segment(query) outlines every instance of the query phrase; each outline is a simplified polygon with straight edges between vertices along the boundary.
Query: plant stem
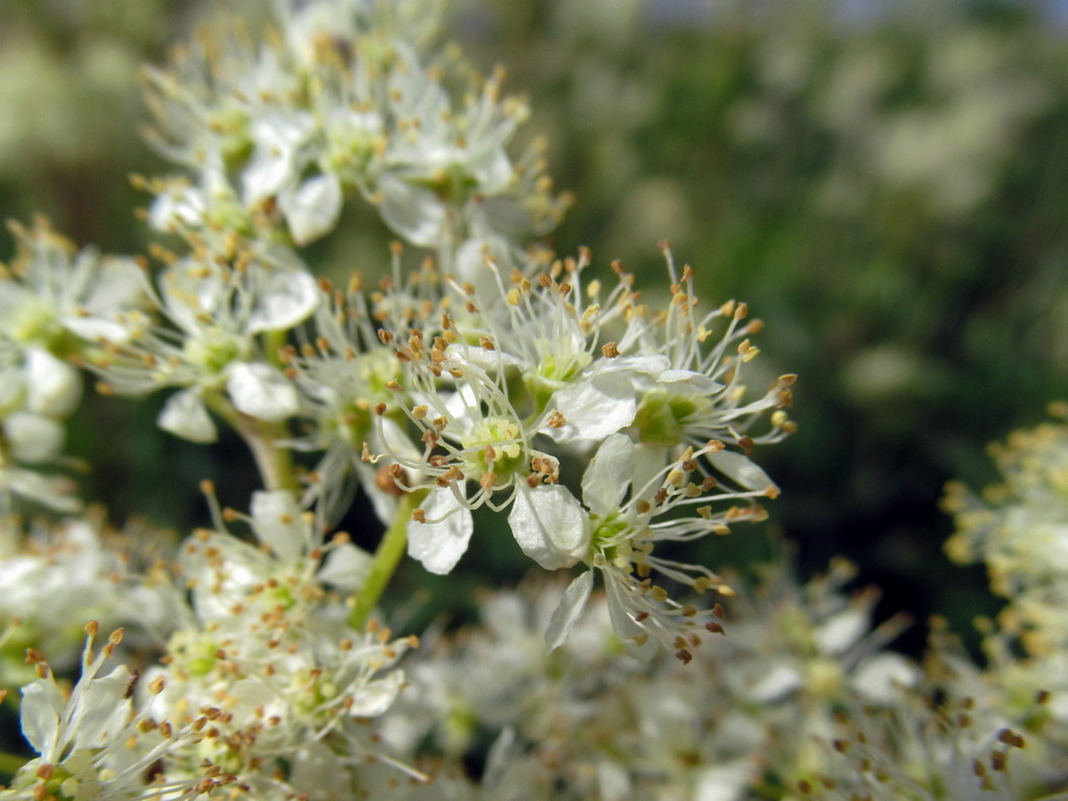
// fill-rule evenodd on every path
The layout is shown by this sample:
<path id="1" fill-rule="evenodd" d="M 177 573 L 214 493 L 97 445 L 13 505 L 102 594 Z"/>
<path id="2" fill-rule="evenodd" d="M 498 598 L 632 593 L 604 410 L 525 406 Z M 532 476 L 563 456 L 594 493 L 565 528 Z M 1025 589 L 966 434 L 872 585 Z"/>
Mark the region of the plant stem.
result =
<path id="1" fill-rule="evenodd" d="M 205 402 L 242 437 L 252 454 L 266 490 L 287 490 L 297 494 L 299 487 L 295 475 L 291 452 L 287 449 L 276 446 L 276 441 L 288 436 L 289 432 L 284 423 L 263 421 L 241 413 L 225 399 L 212 393 L 205 393 Z"/>
<path id="2" fill-rule="evenodd" d="M 406 494 L 399 502 L 393 522 L 388 528 L 375 553 L 373 561 L 364 584 L 354 598 L 354 604 L 347 621 L 352 628 L 361 629 L 376 605 L 405 552 L 407 540 L 407 527 L 411 513 L 427 495 L 428 489 L 417 489 Z"/>

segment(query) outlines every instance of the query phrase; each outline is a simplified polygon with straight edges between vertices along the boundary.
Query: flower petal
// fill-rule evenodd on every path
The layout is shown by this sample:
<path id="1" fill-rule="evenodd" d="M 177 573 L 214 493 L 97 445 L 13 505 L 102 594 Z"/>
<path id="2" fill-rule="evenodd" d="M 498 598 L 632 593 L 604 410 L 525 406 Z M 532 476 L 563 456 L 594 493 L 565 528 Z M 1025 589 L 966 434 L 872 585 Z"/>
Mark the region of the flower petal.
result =
<path id="1" fill-rule="evenodd" d="M 269 546 L 280 558 L 283 562 L 290 562 L 301 557 L 311 544 L 307 537 L 307 527 L 301 517 L 301 511 L 293 495 L 287 491 L 258 491 L 253 493 L 251 504 L 252 527 L 259 540 Z"/>
<path id="2" fill-rule="evenodd" d="M 124 665 L 119 665 L 105 677 L 94 676 L 86 687 L 84 676 L 71 698 L 71 707 L 68 711 L 69 719 L 68 730 L 72 734 L 73 748 L 98 748 L 107 744 L 127 723 L 130 713 L 131 701 L 125 697 L 132 679 L 129 669 Z"/>
<path id="3" fill-rule="evenodd" d="M 560 602 L 551 616 L 545 635 L 548 651 L 554 650 L 564 643 L 568 637 L 572 628 L 581 616 L 591 592 L 593 585 L 593 570 L 586 570 L 572 581 L 566 589 Z"/>
<path id="4" fill-rule="evenodd" d="M 230 367 L 227 390 L 236 408 L 243 413 L 266 421 L 279 422 L 295 414 L 299 408 L 299 398 L 295 385 L 281 373 L 267 364 L 239 362 Z"/>
<path id="5" fill-rule="evenodd" d="M 287 266 L 283 268 L 276 268 L 264 273 L 258 286 L 255 305 L 249 317 L 246 330 L 249 334 L 290 329 L 307 319 L 318 305 L 320 294 L 314 277 L 303 268 Z M 290 254 L 276 254 L 279 260 Z"/>
<path id="6" fill-rule="evenodd" d="M 562 427 L 547 428 L 543 431 L 560 443 L 578 439 L 602 440 L 633 422 L 637 407 L 634 386 L 628 375 L 614 372 L 592 376 L 588 379 L 569 384 L 555 393 L 551 402 L 564 417 L 566 422 Z"/>
<path id="7" fill-rule="evenodd" d="M 52 678 L 35 680 L 21 689 L 22 699 L 20 710 L 22 731 L 27 740 L 36 751 L 47 759 L 56 757 L 60 727 L 60 719 L 65 707 L 62 694 Z"/>
<path id="8" fill-rule="evenodd" d="M 539 487 L 531 490 L 525 483 L 520 482 L 508 519 L 513 534 L 524 553 L 549 571 L 572 566 L 587 556 L 591 535 L 589 518 L 579 503 L 566 488 L 558 485 Z"/>
<path id="9" fill-rule="evenodd" d="M 623 434 L 613 434 L 605 440 L 591 461 L 583 476 L 582 483 L 583 501 L 592 513 L 603 515 L 611 511 L 619 509 L 632 479 L 634 463 L 633 455 L 634 445 L 631 439 Z"/>
<path id="10" fill-rule="evenodd" d="M 217 430 L 207 411 L 198 392 L 192 389 L 185 389 L 169 397 L 156 421 L 160 428 L 182 438 L 199 443 L 211 443 L 217 441 Z"/>
<path id="11" fill-rule="evenodd" d="M 379 211 L 384 221 L 398 234 L 417 246 L 432 247 L 441 244 L 446 222 L 446 208 L 431 190 L 413 186 L 399 177 L 386 174 L 379 179 L 378 184 L 380 195 Z"/>
<path id="12" fill-rule="evenodd" d="M 373 557 L 366 551 L 350 543 L 334 547 L 327 555 L 324 564 L 316 575 L 319 581 L 353 592 L 360 588 L 365 581 L 373 562 Z"/>
<path id="13" fill-rule="evenodd" d="M 321 237 L 334 228 L 340 215 L 343 199 L 340 181 L 335 174 L 330 173 L 309 178 L 293 191 L 283 193 L 279 199 L 279 205 L 284 215 L 294 242 L 298 245 L 304 245 Z"/>
<path id="14" fill-rule="evenodd" d="M 408 555 L 422 563 L 429 572 L 441 575 L 451 572 L 467 548 L 473 529 L 473 520 L 470 510 L 461 504 L 449 487 L 432 490 L 420 506 L 427 522 L 410 521 L 408 525 Z"/>
<path id="15" fill-rule="evenodd" d="M 82 382 L 79 373 L 70 365 L 58 359 L 47 351 L 39 348 L 28 348 L 26 354 L 26 366 L 28 394 L 27 406 L 32 411 L 51 416 L 67 416 L 75 409 L 81 396 Z"/>
<path id="16" fill-rule="evenodd" d="M 769 489 L 778 490 L 776 485 L 761 468 L 744 455 L 733 451 L 722 450 L 707 455 L 708 460 L 716 470 L 746 489 L 756 491 Z"/>

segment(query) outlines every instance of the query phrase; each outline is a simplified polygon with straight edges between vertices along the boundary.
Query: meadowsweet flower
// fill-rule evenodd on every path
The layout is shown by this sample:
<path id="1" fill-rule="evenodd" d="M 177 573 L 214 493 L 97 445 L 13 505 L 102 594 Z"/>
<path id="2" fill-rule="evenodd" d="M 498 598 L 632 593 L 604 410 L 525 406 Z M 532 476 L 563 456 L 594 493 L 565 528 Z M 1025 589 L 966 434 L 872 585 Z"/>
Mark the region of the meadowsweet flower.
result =
<path id="1" fill-rule="evenodd" d="M 321 280 L 322 299 L 312 319 L 309 336 L 298 330 L 303 345 L 287 349 L 283 355 L 287 372 L 301 392 L 302 414 L 313 426 L 312 433 L 292 441 L 294 449 L 326 451 L 312 473 L 304 504 L 317 502 L 327 520 L 336 520 L 350 502 L 354 474 L 383 522 L 388 523 L 393 519 L 398 495 L 403 493 L 394 483 L 388 464 L 372 455 L 390 451 L 416 458 L 419 451 L 409 438 L 407 421 L 393 389 L 403 378 L 404 367 L 384 330 L 401 337 L 412 330 L 426 330 L 434 323 L 427 318 L 439 314 L 435 286 L 439 278 L 429 267 L 413 275 L 407 285 L 399 277 L 400 248 L 394 249 L 395 277 L 383 282 L 383 288 L 366 291 L 359 276 L 353 276 L 344 290 Z"/>
<path id="2" fill-rule="evenodd" d="M 122 553 L 115 542 L 117 535 L 106 531 L 101 510 L 93 509 L 81 518 L 72 518 L 50 525 L 41 520 L 26 528 L 17 518 L 0 518 L 0 619 L 20 621 L 6 648 L 3 672 L 8 677 L 21 675 L 24 671 L 23 649 L 30 645 L 53 655 L 51 664 L 62 670 L 68 667 L 77 650 L 81 626 L 93 620 L 111 627 L 136 623 L 152 624 L 151 611 L 160 607 L 163 599 L 154 599 L 152 590 L 135 579 L 129 568 L 127 555 Z"/>
<path id="3" fill-rule="evenodd" d="M 69 367 L 41 349 L 25 350 L 16 342 L 0 333 L 0 519 L 12 513 L 17 497 L 61 511 L 72 512 L 80 509 L 80 500 L 73 494 L 75 487 L 69 479 L 43 470 L 53 464 L 62 462 L 61 454 L 65 433 L 62 423 L 52 414 L 60 404 L 65 409 L 71 397 L 76 400 L 80 393 L 80 380 Z"/>
<path id="4" fill-rule="evenodd" d="M 166 679 L 166 688 L 154 699 L 152 709 L 184 725 L 203 715 L 209 717 L 214 738 L 192 753 L 176 754 L 167 766 L 181 776 L 194 771 L 200 758 L 206 756 L 258 792 L 302 792 L 297 776 L 310 780 L 325 757 L 323 748 L 379 758 L 359 720 L 379 716 L 390 707 L 404 683 L 404 674 L 393 666 L 414 641 L 396 638 L 379 626 L 356 632 L 345 625 L 346 610 L 337 591 L 359 588 L 368 557 L 340 536 L 325 544 L 315 516 L 301 512 L 292 493 L 256 492 L 249 517 L 228 510 L 222 518 L 249 522 L 260 547 L 221 531 L 200 531 L 183 547 L 180 568 L 191 588 L 191 605 L 167 644 L 167 665 L 151 669 L 145 677 Z M 288 784 L 277 779 L 278 760 L 290 760 L 292 772 Z"/>
<path id="5" fill-rule="evenodd" d="M 944 504 L 955 516 L 958 531 L 946 542 L 946 550 L 956 562 L 986 562 L 994 592 L 1009 598 L 1039 587 L 1064 584 L 1068 578 L 1068 424 L 1058 421 L 1013 433 L 1006 444 L 992 446 L 992 455 L 1003 477 L 1001 484 L 988 490 L 982 500 L 958 483 L 949 484 Z M 1058 409 L 1066 418 L 1065 409 Z"/>
<path id="6" fill-rule="evenodd" d="M 82 378 L 68 360 L 87 357 L 100 343 L 124 339 L 124 320 L 139 314 L 141 271 L 132 260 L 104 257 L 89 249 L 76 253 L 73 245 L 40 221 L 31 229 L 11 223 L 19 251 L 9 266 L 0 265 L 0 514 L 12 505 L 15 495 L 63 511 L 75 511 L 80 503 L 71 493 L 73 485 L 65 478 L 48 472 L 48 468 L 63 465 L 62 453 L 65 437 L 64 419 L 72 413 L 81 398 Z"/>
<path id="7" fill-rule="evenodd" d="M 870 708 L 853 716 L 842 715 L 840 736 L 827 745 L 830 756 L 827 776 L 799 782 L 800 797 L 818 799 L 851 799 L 863 795 L 876 801 L 934 801 L 941 798 L 950 801 L 1011 801 L 1041 792 L 1042 782 L 1032 765 L 1018 771 L 1020 760 L 1026 758 L 1027 737 L 1005 724 L 997 710 L 984 707 L 971 698 L 961 700 L 952 696 L 932 709 L 913 695 L 897 706 L 876 711 Z"/>
<path id="8" fill-rule="evenodd" d="M 157 423 L 171 433 L 196 442 L 211 442 L 218 436 L 205 401 L 224 392 L 237 412 L 272 423 L 284 420 L 298 412 L 298 394 L 288 379 L 264 357 L 261 335 L 289 330 L 311 315 L 319 299 L 315 281 L 292 252 L 279 248 L 240 255 L 230 267 L 206 252 L 176 260 L 165 269 L 159 280 L 160 292 L 152 297 L 157 309 L 173 327 L 146 325 L 132 328 L 126 343 L 113 346 L 90 364 L 104 378 L 102 389 L 120 394 L 142 394 L 173 385 L 181 389 L 167 400 Z"/>
<path id="9" fill-rule="evenodd" d="M 224 25 L 214 36 L 205 32 L 192 48 L 176 53 L 169 68 L 149 71 L 148 102 L 157 122 L 152 140 L 163 154 L 194 173 L 198 183 L 190 186 L 183 177 L 143 183 L 157 197 L 149 216 L 158 227 L 210 232 L 225 223 L 253 239 L 283 228 L 298 246 L 313 241 L 336 227 L 346 189 L 354 189 L 375 206 L 388 226 L 412 244 L 437 249 L 448 265 L 454 250 L 471 237 L 540 235 L 558 220 L 564 203 L 552 196 L 537 147 L 513 160 L 506 149 L 527 112 L 521 101 L 500 97 L 500 75 L 483 81 L 457 69 L 466 90 L 459 100 L 447 90 L 441 72 L 424 67 L 422 48 L 437 25 L 436 6 L 424 4 L 304 3 L 278 3 L 278 32 L 257 48 L 241 27 Z"/>
<path id="10" fill-rule="evenodd" d="M 582 531 L 582 558 L 592 569 L 578 576 L 569 587 L 545 634 L 550 647 L 557 647 L 565 640 L 593 586 L 594 569 L 604 577 L 612 623 L 618 635 L 638 653 L 648 656 L 658 643 L 676 652 L 681 661 L 689 661 L 703 631 L 722 632 L 714 613 L 672 600 L 664 589 L 650 579 L 654 572 L 701 593 L 711 588 L 730 595 L 731 591 L 724 580 L 708 569 L 659 556 L 654 552 L 659 543 L 692 541 L 713 532 L 725 533 L 734 521 L 762 519 L 766 514 L 753 500 L 778 494 L 770 479 L 760 488 L 722 486 L 701 463 L 702 459 L 723 450 L 723 444 L 715 440 L 699 450 L 687 450 L 680 460 L 658 470 L 657 462 L 623 433 L 607 437 L 589 464 L 582 480 L 582 505 L 571 496 L 556 498 L 530 493 L 532 514 L 518 502 L 510 515 L 529 519 L 513 522 L 513 529 L 521 528 L 547 541 L 557 542 L 567 532 Z M 559 526 L 560 509 L 565 507 L 576 520 L 571 526 Z M 724 501 L 743 501 L 716 513 L 712 504 Z M 547 504 L 558 507 L 551 516 Z"/>
<path id="11" fill-rule="evenodd" d="M 670 310 L 659 316 L 638 305 L 628 277 L 617 264 L 618 285 L 602 300 L 599 282 L 583 283 L 590 256 L 584 251 L 579 258 L 556 262 L 531 281 L 518 269 L 506 280 L 490 260 L 483 266 L 491 279 L 480 284 L 445 283 L 451 305 L 434 331 L 413 330 L 406 338 L 385 334 L 395 345 L 406 372 L 392 387 L 425 449 L 418 457 L 390 452 L 397 464 L 423 479 L 429 489 L 408 527 L 409 554 L 435 573 L 448 573 L 466 550 L 474 530 L 470 509 L 485 505 L 508 512 L 509 526 L 522 551 L 547 570 L 566 568 L 585 561 L 606 573 L 617 632 L 641 646 L 651 635 L 688 658 L 687 635 L 697 622 L 689 606 L 667 603 L 665 591 L 646 580 L 653 569 L 702 591 L 718 580 L 711 572 L 649 556 L 655 540 L 693 540 L 737 520 L 759 517 L 760 512 L 735 508 L 713 515 L 709 501 L 776 496 L 778 488 L 749 455 L 758 442 L 775 442 L 793 428 L 780 408 L 768 434 L 753 437 L 744 432 L 769 409 L 788 405 L 791 376 L 782 377 L 760 400 L 745 404 L 739 365 L 757 353 L 746 339 L 738 347 L 738 357 L 725 355 L 728 346 L 756 327 L 737 329 L 745 312 L 720 310 L 700 320 L 695 319 L 691 272 L 675 286 Z M 555 447 L 585 453 L 601 444 L 582 484 L 585 507 L 561 484 Z M 559 645 L 592 587 L 592 574 L 584 574 L 571 585 L 549 641 Z M 706 354 L 702 348 L 713 318 L 731 316 L 722 339 Z M 692 518 L 653 524 L 650 520 L 680 504 L 701 508 Z M 701 433 L 724 436 L 691 447 Z M 606 332 L 614 328 L 619 338 L 609 341 Z M 402 488 L 420 487 L 408 477 Z M 629 575 L 641 565 L 637 580 Z"/>
<path id="12" fill-rule="evenodd" d="M 87 343 L 122 341 L 127 336 L 126 318 L 139 312 L 143 289 L 142 271 L 133 259 L 104 256 L 89 248 L 76 253 L 72 243 L 53 232 L 44 221 L 38 221 L 32 229 L 10 223 L 19 249 L 14 261 L 7 267 L 0 266 L 0 330 L 27 349 L 36 349 L 60 358 L 83 352 Z M 76 378 L 53 375 L 49 385 L 69 385 L 76 382 Z M 64 386 L 61 405 L 69 412 L 71 394 L 77 391 Z M 53 374 L 73 370 L 60 362 L 48 365 Z"/>
<path id="13" fill-rule="evenodd" d="M 67 699 L 41 655 L 31 650 L 30 657 L 40 677 L 22 689 L 21 717 L 23 734 L 39 755 L 15 772 L 11 787 L 0 792 L 2 799 L 71 799 L 75 801 L 136 800 L 164 797 L 180 800 L 192 798 L 234 781 L 208 763 L 201 766 L 197 776 L 175 780 L 161 772 L 158 762 L 169 753 L 201 738 L 196 727 L 176 730 L 167 722 L 154 719 L 142 709 L 135 710 L 129 695 L 136 679 L 123 664 L 102 675 L 102 670 L 123 638 L 121 629 L 113 633 L 99 653 L 92 648 L 98 627 L 90 622 L 81 661 L 82 673 Z M 148 692 L 159 693 L 163 683 L 154 683 Z"/>

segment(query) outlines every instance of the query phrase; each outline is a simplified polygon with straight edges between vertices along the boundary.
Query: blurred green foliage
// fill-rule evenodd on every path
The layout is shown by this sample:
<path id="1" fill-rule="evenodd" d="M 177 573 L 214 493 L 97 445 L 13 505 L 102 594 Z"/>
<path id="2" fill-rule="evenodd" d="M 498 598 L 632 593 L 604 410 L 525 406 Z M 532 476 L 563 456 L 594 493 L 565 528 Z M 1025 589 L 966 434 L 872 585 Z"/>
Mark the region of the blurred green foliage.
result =
<path id="1" fill-rule="evenodd" d="M 1048 401 L 1067 395 L 1068 355 L 1068 53 L 1065 32 L 1014 4 L 956 3 L 858 20 L 820 2 L 755 4 L 642 2 L 465 0 L 451 5 L 455 36 L 481 68 L 507 64 L 510 90 L 528 94 L 534 111 L 530 134 L 548 140 L 551 171 L 578 201 L 552 240 L 562 253 L 589 244 L 599 264 L 620 257 L 651 294 L 667 290 L 658 240 L 669 239 L 677 260 L 693 264 L 709 303 L 742 298 L 769 324 L 760 341 L 770 371 L 798 373 L 797 435 L 759 458 L 785 491 L 771 507 L 776 527 L 800 543 L 801 562 L 811 569 L 839 552 L 862 564 L 861 577 L 885 586 L 889 610 L 946 611 L 959 625 L 990 604 L 981 574 L 959 581 L 940 550 L 952 524 L 937 508 L 944 481 L 953 476 L 980 487 L 993 477 L 984 446 L 1016 426 L 1036 423 Z M 34 208 L 51 215 L 60 231 L 111 250 L 140 249 L 146 239 L 127 209 L 140 201 L 124 176 L 159 168 L 138 138 L 137 65 L 183 35 L 203 4 L 171 0 L 12 0 L 0 10 L 0 206 L 5 216 L 26 218 Z M 76 450 L 95 459 L 88 492 L 108 499 L 118 515 L 136 512 L 184 527 L 197 519 L 196 479 L 250 474 L 224 502 L 242 506 L 253 481 L 236 441 L 204 451 L 153 431 L 153 410 L 95 401 L 73 437 Z M 388 260 L 362 219 L 322 256 L 373 275 Z M 762 553 L 762 539 L 738 531 L 707 554 L 714 565 Z M 505 550 L 467 555 L 470 566 L 508 573 L 521 563 Z M 131 416 L 144 423 L 137 439 L 114 440 L 112 432 Z"/>

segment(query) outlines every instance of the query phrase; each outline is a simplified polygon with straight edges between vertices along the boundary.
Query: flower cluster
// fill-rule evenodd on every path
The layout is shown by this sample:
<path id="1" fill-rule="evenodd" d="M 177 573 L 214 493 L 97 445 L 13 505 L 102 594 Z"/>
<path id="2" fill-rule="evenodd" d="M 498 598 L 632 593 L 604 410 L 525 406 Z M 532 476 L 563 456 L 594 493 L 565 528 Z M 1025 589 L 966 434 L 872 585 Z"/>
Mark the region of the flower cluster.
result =
<path id="1" fill-rule="evenodd" d="M 148 713 L 146 706 L 136 710 L 130 696 L 137 678 L 122 664 L 102 676 L 102 669 L 123 639 L 122 629 L 114 631 L 100 652 L 93 649 L 98 627 L 95 622 L 86 625 L 87 638 L 81 661 L 82 675 L 67 698 L 41 655 L 31 649 L 29 659 L 35 666 L 39 678 L 22 688 L 22 731 L 38 756 L 25 763 L 15 774 L 11 788 L 0 791 L 0 797 L 8 801 L 29 801 L 33 799 L 120 799 L 127 801 L 165 797 L 182 801 L 209 793 L 215 788 L 233 784 L 235 779 L 205 759 L 194 775 L 178 778 L 166 774 L 158 765 L 167 754 L 210 738 L 212 734 L 204 731 L 207 718 L 198 718 L 190 726 L 179 728 Z M 146 691 L 151 697 L 163 691 L 163 681 L 153 681 Z"/>
<path id="2" fill-rule="evenodd" d="M 1065 598 L 1056 541 L 1063 523 L 1065 433 L 1059 427 L 1017 439 L 1003 458 L 1013 502 L 991 508 L 953 491 L 962 531 L 949 545 L 955 556 L 985 560 L 1012 606 L 986 633 L 991 667 L 979 668 L 941 631 L 922 663 L 886 650 L 905 619 L 879 619 L 877 590 L 845 591 L 856 572 L 842 561 L 805 583 L 780 561 L 752 576 L 691 563 L 686 548 L 765 517 L 780 488 L 760 465 L 763 450 L 791 434 L 792 373 L 776 377 L 758 362 L 761 324 L 742 302 L 703 306 L 694 269 L 677 265 L 665 243 L 666 291 L 644 293 L 618 260 L 598 279 L 588 249 L 564 259 L 528 238 L 546 233 L 562 211 L 535 148 L 516 155 L 511 144 L 526 107 L 501 93 L 501 73 L 479 78 L 437 36 L 440 4 L 410 0 L 280 0 L 263 36 L 238 23 L 219 24 L 146 76 L 153 142 L 179 173 L 135 181 L 152 195 L 145 217 L 163 238 L 142 260 L 78 251 L 43 225 L 15 229 L 20 251 L 0 275 L 0 679 L 22 687 L 21 724 L 33 757 L 0 756 L 12 778 L 0 801 L 188 800 L 201 796 L 266 799 L 694 799 L 1011 798 L 1056 788 L 1068 771 L 1062 654 L 1068 652 L 1063 622 L 1049 609 Z M 249 446 L 261 479 L 246 513 L 220 507 L 212 482 L 203 483 L 211 520 L 186 537 L 109 535 L 98 513 L 86 513 L 51 468 L 63 465 L 64 422 L 80 400 L 83 367 L 104 396 L 163 393 L 157 426 L 194 443 L 217 443 L 226 425 Z M 415 636 L 406 613 L 439 612 L 417 592 L 408 605 L 380 601 L 405 553 L 432 574 L 448 575 L 496 529 L 538 568 L 562 574 L 481 599 L 483 627 L 452 629 L 439 618 Z M 348 223 L 345 200 L 363 199 L 397 237 L 383 278 L 327 276 L 310 244 Z M 338 527 L 362 490 L 379 520 L 359 521 L 356 541 Z M 93 646 L 100 626 L 123 626 L 102 649 Z M 36 506 L 54 516 L 23 519 L 8 513 Z M 78 668 L 73 630 L 89 633 Z M 479 531 L 482 516 L 497 513 L 502 525 Z"/>
<path id="3" fill-rule="evenodd" d="M 48 468 L 63 464 L 64 420 L 77 407 L 82 391 L 82 377 L 69 361 L 87 356 L 96 341 L 121 341 L 127 335 L 122 320 L 136 309 L 141 286 L 140 270 L 131 259 L 104 257 L 89 248 L 76 253 L 74 246 L 40 222 L 31 229 L 12 225 L 20 250 L 10 265 L 0 265 L 0 515 L 8 515 L 15 495 L 70 513 L 81 507 L 68 481 Z"/>
<path id="4" fill-rule="evenodd" d="M 206 716 L 212 737 L 198 748 L 166 759 L 168 774 L 194 775 L 202 758 L 223 767 L 262 798 L 305 792 L 322 782 L 315 774 L 338 749 L 356 759 L 375 755 L 363 720 L 379 716 L 389 708 L 403 684 L 403 673 L 393 666 L 415 642 L 414 638 L 397 639 L 377 625 L 358 632 L 346 625 L 346 612 L 340 591 L 359 587 L 370 557 L 338 535 L 324 544 L 311 514 L 302 512 L 290 492 L 255 493 L 249 517 L 227 510 L 222 517 L 249 522 L 259 545 L 245 542 L 223 530 L 200 530 L 180 548 L 179 575 L 190 588 L 189 605 L 182 608 L 166 646 L 167 661 L 146 671 L 145 680 L 163 685 L 149 707 L 184 726 Z M 339 769 L 329 780 L 340 798 L 356 786 L 354 777 Z M 288 778 L 279 779 L 281 760 L 287 762 Z"/>
<path id="5" fill-rule="evenodd" d="M 501 75 L 482 78 L 430 45 L 441 13 L 438 2 L 317 2 L 280 4 L 279 28 L 260 41 L 233 24 L 199 38 L 188 48 L 176 52 L 168 68 L 148 71 L 148 101 L 156 120 L 152 140 L 161 154 L 195 176 L 146 182 L 157 198 L 150 211 L 151 222 L 163 229 L 273 238 L 280 229 L 299 245 L 320 238 L 337 225 L 346 193 L 357 193 L 374 206 L 393 232 L 414 244 L 435 249 L 444 258 L 460 252 L 465 243 L 491 243 L 506 254 L 514 239 L 544 232 L 558 220 L 564 203 L 553 196 L 536 147 L 515 159 L 506 148 L 528 111 L 520 100 L 501 97 Z"/>

